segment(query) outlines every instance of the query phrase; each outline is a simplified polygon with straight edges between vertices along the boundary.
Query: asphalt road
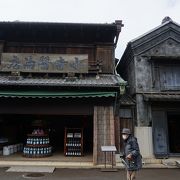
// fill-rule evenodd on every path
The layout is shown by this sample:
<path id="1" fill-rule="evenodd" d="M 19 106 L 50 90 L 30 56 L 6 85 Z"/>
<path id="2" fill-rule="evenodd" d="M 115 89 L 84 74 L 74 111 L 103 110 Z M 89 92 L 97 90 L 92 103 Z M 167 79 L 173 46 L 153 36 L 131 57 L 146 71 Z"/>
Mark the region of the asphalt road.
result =
<path id="1" fill-rule="evenodd" d="M 47 173 L 41 175 L 45 175 L 42 177 L 30 178 L 24 177 L 29 173 L 18 173 L 6 172 L 7 168 L 0 168 L 0 180 L 23 180 L 27 179 L 52 180 L 126 180 L 125 176 L 125 172 L 124 170 L 120 170 L 117 172 L 101 172 L 100 169 L 57 169 L 51 174 Z M 139 171 L 138 175 L 136 179 L 139 180 L 179 180 L 180 178 L 180 169 L 144 169 L 140 171 Z"/>

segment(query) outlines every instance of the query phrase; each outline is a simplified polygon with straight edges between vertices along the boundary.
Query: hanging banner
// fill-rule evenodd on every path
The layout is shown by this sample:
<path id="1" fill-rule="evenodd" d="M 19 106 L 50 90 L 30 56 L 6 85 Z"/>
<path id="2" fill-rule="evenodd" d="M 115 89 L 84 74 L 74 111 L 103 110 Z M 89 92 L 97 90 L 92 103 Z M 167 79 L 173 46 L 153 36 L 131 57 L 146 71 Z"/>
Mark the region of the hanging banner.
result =
<path id="1" fill-rule="evenodd" d="M 55 73 L 70 73 L 68 72 L 75 73 L 88 73 L 88 54 L 37 54 L 31 53 L 33 54 L 27 53 L 2 53 L 1 56 L 1 61 L 0 70 L 3 71 L 11 71 L 30 72 L 34 72 Z"/>

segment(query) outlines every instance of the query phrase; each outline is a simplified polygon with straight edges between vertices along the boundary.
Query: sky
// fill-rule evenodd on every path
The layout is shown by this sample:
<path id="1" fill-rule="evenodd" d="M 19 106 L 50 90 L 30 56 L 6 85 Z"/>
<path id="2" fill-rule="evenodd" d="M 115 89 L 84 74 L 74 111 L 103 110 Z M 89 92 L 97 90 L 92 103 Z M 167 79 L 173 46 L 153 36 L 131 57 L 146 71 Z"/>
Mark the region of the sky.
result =
<path id="1" fill-rule="evenodd" d="M 171 17 L 172 20 L 180 24 L 180 0 L 0 0 L 0 21 L 14 21 L 18 20 L 21 21 L 54 22 L 93 23 L 112 23 L 116 20 L 122 20 L 124 25 L 120 34 L 119 39 L 116 50 L 116 58 L 120 59 L 125 49 L 128 42 L 134 39 L 152 29 L 160 25 L 164 17 L 167 16 Z"/>

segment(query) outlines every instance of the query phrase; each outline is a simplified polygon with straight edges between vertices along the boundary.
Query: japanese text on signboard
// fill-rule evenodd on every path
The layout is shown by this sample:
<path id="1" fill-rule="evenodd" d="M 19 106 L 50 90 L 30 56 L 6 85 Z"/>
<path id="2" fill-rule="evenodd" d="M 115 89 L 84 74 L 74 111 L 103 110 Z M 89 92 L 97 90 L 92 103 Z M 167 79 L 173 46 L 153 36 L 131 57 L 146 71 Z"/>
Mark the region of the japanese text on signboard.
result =
<path id="1" fill-rule="evenodd" d="M 86 54 L 39 54 L 19 53 L 2 53 L 1 58 L 1 63 L 0 70 L 3 71 L 11 71 L 32 72 L 39 72 L 66 73 L 70 72 L 77 73 L 87 73 L 88 71 L 88 55 Z"/>

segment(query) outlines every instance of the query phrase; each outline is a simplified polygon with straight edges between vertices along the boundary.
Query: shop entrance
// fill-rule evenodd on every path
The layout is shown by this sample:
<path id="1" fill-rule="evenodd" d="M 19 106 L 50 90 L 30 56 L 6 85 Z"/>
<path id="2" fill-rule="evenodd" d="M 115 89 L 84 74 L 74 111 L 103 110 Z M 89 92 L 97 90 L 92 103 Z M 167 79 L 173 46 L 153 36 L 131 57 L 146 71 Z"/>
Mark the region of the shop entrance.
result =
<path id="1" fill-rule="evenodd" d="M 168 122 L 168 126 L 169 142 L 169 150 L 171 154 L 175 154 L 180 153 L 180 132 L 179 134 L 180 128 L 180 116 L 179 112 L 178 114 L 173 113 L 169 113 L 167 117 Z"/>
<path id="2" fill-rule="evenodd" d="M 82 128 L 83 130 L 83 157 L 80 158 L 82 158 L 86 156 L 94 154 L 93 153 L 93 116 L 84 116 L 86 115 L 81 116 L 75 115 L 76 116 L 68 115 L 63 116 L 61 115 L 11 115 L 3 114 L 5 115 L 1 115 L 0 122 L 0 138 L 2 139 L 6 139 L 9 141 L 3 145 L 6 146 L 12 144 L 16 144 L 21 143 L 25 146 L 27 142 L 27 135 L 32 133 L 34 130 L 41 129 L 47 134 L 48 134 L 52 148 L 53 153 L 52 156 L 59 154 L 60 154 L 66 158 L 66 156 L 64 156 L 64 148 L 65 132 L 65 128 Z M 1 146 L 1 150 L 2 148 L 3 146 Z"/>

